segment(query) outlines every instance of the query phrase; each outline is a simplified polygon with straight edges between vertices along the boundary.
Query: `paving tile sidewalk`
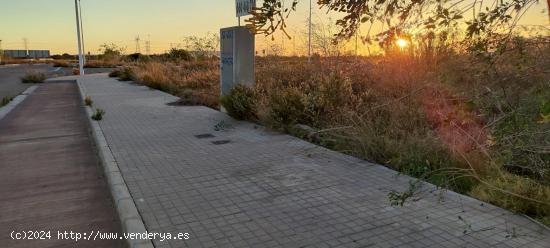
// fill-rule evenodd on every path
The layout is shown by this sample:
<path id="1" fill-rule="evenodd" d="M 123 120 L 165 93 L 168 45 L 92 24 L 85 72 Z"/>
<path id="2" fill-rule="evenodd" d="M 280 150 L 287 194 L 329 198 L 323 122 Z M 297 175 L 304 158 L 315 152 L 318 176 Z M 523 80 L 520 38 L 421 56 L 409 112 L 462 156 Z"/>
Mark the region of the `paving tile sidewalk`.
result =
<path id="1" fill-rule="evenodd" d="M 165 104 L 176 100 L 174 96 L 142 86 L 117 81 L 104 75 L 91 75 L 80 80 L 86 94 L 92 97 L 96 107 L 104 109 L 106 114 L 100 125 L 147 228 L 149 232 L 190 232 L 189 240 L 154 240 L 155 247 L 245 247 L 550 247 L 550 232 L 527 218 L 515 215 L 507 211 L 452 192 L 433 192 L 429 190 L 416 200 L 403 207 L 391 207 L 387 197 L 389 191 L 406 189 L 410 179 L 384 167 L 366 162 L 322 148 L 289 136 L 268 131 L 249 123 L 233 121 L 224 114 L 205 107 L 173 107 Z M 224 120 L 224 131 L 215 131 L 214 126 Z M 201 134 L 210 134 L 215 137 L 196 137 Z"/>
<path id="2" fill-rule="evenodd" d="M 112 205 L 108 189 L 105 184 L 88 131 L 86 118 L 76 83 L 72 82 L 43 83 L 31 94 L 0 121 L 0 247 L 122 247 L 120 240 L 98 240 L 92 241 L 59 239 L 57 231 L 77 232 L 81 234 L 93 232 L 119 232 L 115 211 Z M 44 231 L 39 237 L 45 240 L 16 240 L 11 237 L 12 231 Z M 51 237 L 45 236 L 49 230 Z"/>

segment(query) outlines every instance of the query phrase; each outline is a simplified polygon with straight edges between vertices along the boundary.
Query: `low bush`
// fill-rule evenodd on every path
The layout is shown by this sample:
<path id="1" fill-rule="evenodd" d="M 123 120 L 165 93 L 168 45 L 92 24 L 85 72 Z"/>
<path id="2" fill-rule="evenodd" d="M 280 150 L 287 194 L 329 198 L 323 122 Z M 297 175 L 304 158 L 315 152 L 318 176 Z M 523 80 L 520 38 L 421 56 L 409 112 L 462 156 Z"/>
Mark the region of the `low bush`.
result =
<path id="1" fill-rule="evenodd" d="M 131 67 L 126 66 L 122 68 L 120 68 L 118 69 L 109 73 L 109 77 L 117 77 L 119 81 L 134 81 L 136 78 L 135 74 Z"/>
<path id="2" fill-rule="evenodd" d="M 92 106 L 93 104 L 93 102 L 90 96 L 86 96 L 84 100 L 85 105 L 88 106 Z"/>
<path id="3" fill-rule="evenodd" d="M 221 102 L 222 106 L 226 109 L 229 115 L 237 119 L 242 120 L 252 120 L 256 118 L 255 111 L 255 94 L 253 89 L 249 87 L 242 85 L 238 85 L 231 90 L 231 91 L 221 98 Z"/>
<path id="4" fill-rule="evenodd" d="M 186 50 L 184 49 L 172 48 L 167 55 L 168 58 L 175 61 L 181 61 L 179 60 L 187 61 L 191 61 L 193 58 L 191 54 Z"/>
<path id="5" fill-rule="evenodd" d="M 281 90 L 273 91 L 269 97 L 270 101 L 270 107 L 269 118 L 271 119 L 267 121 L 272 123 L 276 126 L 277 125 L 281 125 L 284 127 L 299 123 L 303 119 L 306 108 L 305 104 L 302 100 L 303 96 L 301 91 L 297 88 L 293 87 L 291 87 Z"/>
<path id="6" fill-rule="evenodd" d="M 93 120 L 98 121 L 102 120 L 104 115 L 105 115 L 105 111 L 101 109 L 96 109 L 96 110 L 92 116 L 91 117 Z"/>
<path id="7" fill-rule="evenodd" d="M 114 78 L 118 78 L 120 75 L 120 70 L 117 69 L 112 71 L 107 75 L 110 77 Z"/>
<path id="8" fill-rule="evenodd" d="M 22 83 L 43 83 L 46 79 L 46 74 L 42 72 L 34 71 L 28 71 L 25 76 L 21 78 Z"/>

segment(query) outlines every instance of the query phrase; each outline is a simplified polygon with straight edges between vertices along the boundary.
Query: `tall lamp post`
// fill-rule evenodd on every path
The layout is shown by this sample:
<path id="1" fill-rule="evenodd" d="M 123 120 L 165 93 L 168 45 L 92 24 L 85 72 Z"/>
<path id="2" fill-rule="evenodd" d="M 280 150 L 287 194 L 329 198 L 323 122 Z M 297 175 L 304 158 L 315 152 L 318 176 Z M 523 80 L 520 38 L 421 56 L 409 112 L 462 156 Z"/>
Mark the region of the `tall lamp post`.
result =
<path id="1" fill-rule="evenodd" d="M 81 35 L 81 39 L 83 55 L 83 63 L 85 66 L 86 62 L 86 53 L 84 35 L 83 20 L 81 4 L 81 0 L 78 0 L 80 23 Z"/>
<path id="2" fill-rule="evenodd" d="M 84 64 L 82 50 L 81 30 L 80 17 L 79 11 L 79 7 L 78 0 L 75 0 L 76 23 L 77 29 L 78 50 L 79 54 L 79 71 L 80 75 L 84 75 Z"/>

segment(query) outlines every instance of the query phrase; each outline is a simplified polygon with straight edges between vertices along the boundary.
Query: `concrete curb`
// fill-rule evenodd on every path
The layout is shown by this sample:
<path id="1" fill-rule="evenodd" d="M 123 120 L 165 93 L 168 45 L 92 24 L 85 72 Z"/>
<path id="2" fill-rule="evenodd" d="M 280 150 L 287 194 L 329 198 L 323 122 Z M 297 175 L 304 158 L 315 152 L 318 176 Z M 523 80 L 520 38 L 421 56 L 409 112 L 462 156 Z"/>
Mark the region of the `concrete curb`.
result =
<path id="1" fill-rule="evenodd" d="M 27 97 L 29 95 L 39 86 L 35 85 L 31 86 L 19 95 L 14 98 L 11 102 L 6 105 L 2 107 L 0 107 L 0 120 L 2 119 L 8 114 L 19 104 L 24 101 Z"/>
<path id="2" fill-rule="evenodd" d="M 104 171 L 114 204 L 116 208 L 123 232 L 128 233 L 147 233 L 143 220 L 137 209 L 134 201 L 129 192 L 128 187 L 123 178 L 117 163 L 105 138 L 101 128 L 98 122 L 94 121 L 90 118 L 93 113 L 92 107 L 85 106 L 88 121 L 98 152 L 101 163 L 103 166 Z M 154 248 L 153 244 L 151 240 L 134 240 L 126 239 L 126 246 L 132 248 Z M 78 79 L 76 79 L 82 102 L 86 96 L 84 87 Z"/>

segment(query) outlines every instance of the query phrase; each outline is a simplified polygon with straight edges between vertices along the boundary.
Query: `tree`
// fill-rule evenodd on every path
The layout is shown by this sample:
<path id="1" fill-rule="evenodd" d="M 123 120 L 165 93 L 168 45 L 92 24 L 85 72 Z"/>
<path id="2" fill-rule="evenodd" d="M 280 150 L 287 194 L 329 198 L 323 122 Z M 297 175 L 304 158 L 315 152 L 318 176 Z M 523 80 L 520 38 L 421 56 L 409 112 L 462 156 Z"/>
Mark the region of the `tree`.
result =
<path id="1" fill-rule="evenodd" d="M 119 58 L 123 53 L 124 52 L 124 48 L 120 47 L 113 43 L 110 44 L 106 43 L 102 45 L 101 45 L 99 50 L 102 54 L 101 57 L 106 60 L 110 60 Z"/>
<path id="2" fill-rule="evenodd" d="M 337 33 L 337 28 L 330 17 L 326 22 L 322 20 L 317 21 L 312 23 L 312 46 L 314 50 L 324 56 L 335 56 L 340 55 L 344 47 L 343 43 L 338 43 L 332 42 L 334 37 Z"/>
<path id="3" fill-rule="evenodd" d="M 489 2 L 481 0 L 389 0 L 317 0 L 317 4 L 329 12 L 337 12 L 344 16 L 335 22 L 340 27 L 339 31 L 335 36 L 335 40 L 352 38 L 361 23 L 382 24 L 383 31 L 376 36 L 382 40 L 394 34 L 410 28 L 421 28 L 437 32 L 447 28 L 465 25 L 467 38 L 482 37 L 496 32 L 510 30 L 506 25 L 515 25 L 529 7 L 538 2 L 537 0 L 494 0 Z M 284 7 L 283 0 L 265 0 L 263 4 L 252 12 L 252 17 L 248 20 L 249 26 L 256 34 L 270 35 L 279 30 L 285 32 L 286 25 L 285 20 L 295 9 L 300 0 L 293 0 L 290 7 Z"/>
<path id="4" fill-rule="evenodd" d="M 218 49 L 219 42 L 219 38 L 217 34 L 207 33 L 204 37 L 194 36 L 189 36 L 184 38 L 184 48 L 188 51 L 197 59 L 202 59 L 209 58 L 216 55 L 214 54 Z"/>

